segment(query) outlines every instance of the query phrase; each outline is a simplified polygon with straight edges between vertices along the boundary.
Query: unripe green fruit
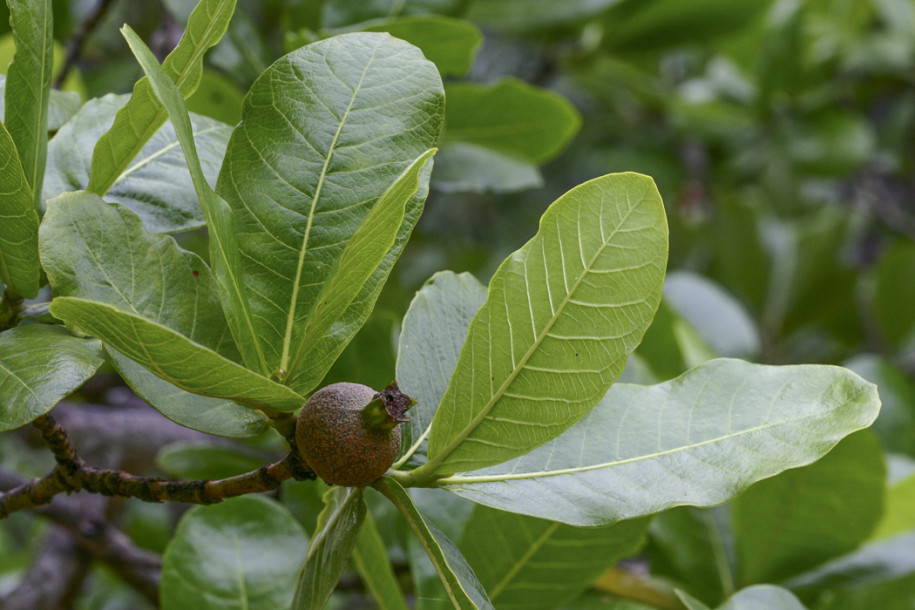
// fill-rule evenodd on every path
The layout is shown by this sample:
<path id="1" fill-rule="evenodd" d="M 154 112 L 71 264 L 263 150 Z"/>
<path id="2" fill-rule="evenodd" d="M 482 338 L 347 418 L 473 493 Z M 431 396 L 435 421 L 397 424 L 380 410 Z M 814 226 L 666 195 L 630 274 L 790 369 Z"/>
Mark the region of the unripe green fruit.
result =
<path id="1" fill-rule="evenodd" d="M 362 384 L 343 382 L 326 386 L 313 394 L 302 409 L 297 420 L 295 439 L 298 451 L 310 468 L 328 484 L 356 487 L 369 485 L 383 475 L 396 459 L 401 447 L 401 432 L 398 424 L 407 420 L 403 414 L 414 403 L 393 384 L 380 393 Z"/>

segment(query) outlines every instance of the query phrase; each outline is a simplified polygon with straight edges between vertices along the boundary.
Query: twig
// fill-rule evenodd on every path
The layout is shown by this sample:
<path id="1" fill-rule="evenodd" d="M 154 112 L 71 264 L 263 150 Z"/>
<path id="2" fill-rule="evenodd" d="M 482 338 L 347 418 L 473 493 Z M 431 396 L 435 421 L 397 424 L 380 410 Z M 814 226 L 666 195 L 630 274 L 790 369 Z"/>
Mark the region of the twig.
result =
<path id="1" fill-rule="evenodd" d="M 53 84 L 53 89 L 60 89 L 69 73 L 76 64 L 81 54 L 84 43 L 89 34 L 94 29 L 104 16 L 115 0 L 100 0 L 94 12 L 88 16 L 88 17 L 69 40 L 67 45 L 65 61 Z"/>
<path id="2" fill-rule="evenodd" d="M 284 459 L 243 474 L 219 480 L 171 481 L 165 479 L 132 475 L 119 470 L 94 468 L 85 464 L 77 455 L 66 430 L 49 413 L 33 421 L 57 460 L 57 465 L 49 474 L 0 494 L 0 519 L 13 512 L 47 504 L 59 493 L 85 490 L 107 496 L 135 497 L 148 502 L 172 501 L 199 504 L 214 504 L 230 497 L 274 490 L 286 479 L 293 478 L 300 480 L 314 479 L 315 475 L 301 461 L 295 451 L 290 452 Z"/>

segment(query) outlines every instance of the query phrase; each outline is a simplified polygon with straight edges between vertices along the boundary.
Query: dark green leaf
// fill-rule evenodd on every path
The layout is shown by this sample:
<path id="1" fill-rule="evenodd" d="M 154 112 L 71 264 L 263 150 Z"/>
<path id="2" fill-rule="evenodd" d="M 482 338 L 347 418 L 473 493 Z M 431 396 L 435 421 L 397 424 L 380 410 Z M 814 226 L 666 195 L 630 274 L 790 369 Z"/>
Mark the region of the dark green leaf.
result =
<path id="1" fill-rule="evenodd" d="M 50 0 L 6 0 L 10 10 L 10 21 L 16 46 L 15 54 L 7 72 L 4 122 L 19 154 L 19 159 L 32 195 L 34 209 L 38 210 L 47 152 L 48 115 L 53 59 L 53 13 Z"/>
<path id="2" fill-rule="evenodd" d="M 91 377 L 103 362 L 98 341 L 90 341 L 72 336 L 61 327 L 42 325 L 27 325 L 0 332 L 0 431 L 12 430 L 22 426 L 51 410 L 60 400 L 75 390 Z"/>
<path id="3" fill-rule="evenodd" d="M 852 550 L 860 545 L 873 531 L 883 511 L 883 492 L 886 469 L 881 448 L 875 436 L 868 432 L 859 432 L 845 439 L 819 461 L 804 468 L 790 470 L 753 486 L 736 499 L 733 505 L 733 526 L 738 554 L 738 574 L 741 585 L 765 582 L 778 582 Z"/>
<path id="4" fill-rule="evenodd" d="M 905 373 L 888 361 L 873 354 L 862 354 L 844 363 L 844 365 L 869 381 L 877 385 L 881 401 L 881 410 L 873 428 L 887 451 L 915 456 L 915 386 Z"/>
<path id="5" fill-rule="evenodd" d="M 259 496 L 250 496 L 230 499 L 220 504 L 192 508 L 182 518 L 164 554 L 160 598 L 163 608 L 193 608 L 197 610 L 215 609 L 287 608 L 291 602 L 296 573 L 306 554 L 307 538 L 298 523 L 281 504 Z"/>
<path id="6" fill-rule="evenodd" d="M 654 386 L 615 384 L 596 408 L 561 436 L 521 458 L 484 470 L 442 479 L 437 483 L 459 495 L 488 506 L 579 525 L 596 525 L 646 515 L 679 505 L 711 506 L 725 502 L 756 481 L 817 460 L 848 434 L 871 424 L 880 406 L 875 387 L 840 367 L 809 365 L 772 367 L 719 358 L 709 362 L 673 380 Z"/>
<path id="7" fill-rule="evenodd" d="M 438 71 L 415 47 L 384 34 L 358 33 L 333 37 L 296 50 L 277 61 L 255 82 L 246 98 L 242 121 L 233 133 L 217 188 L 233 209 L 237 223 L 245 285 L 251 307 L 251 321 L 268 371 L 284 370 L 299 392 L 311 390 L 366 318 L 419 213 L 425 193 L 426 174 L 421 175 L 420 190 L 409 202 L 393 247 L 337 321 L 334 333 L 307 347 L 321 350 L 321 361 L 301 362 L 306 336 L 324 296 L 325 285 L 333 279 L 349 241 L 388 189 L 420 155 L 436 143 L 441 125 L 443 97 Z M 309 367 L 309 373 L 300 377 L 296 365 Z"/>
<path id="8" fill-rule="evenodd" d="M 490 282 L 488 299 L 476 314 L 448 388 L 433 421 L 429 437 L 428 463 L 415 472 L 417 477 L 477 469 L 517 457 L 557 436 L 587 413 L 621 374 L 628 356 L 641 339 L 658 306 L 667 252 L 667 229 L 663 204 L 651 178 L 636 174 L 612 174 L 586 182 L 560 197 L 543 215 L 538 235 L 502 263 Z"/>
<path id="9" fill-rule="evenodd" d="M 49 96 L 48 121 L 46 127 L 50 133 L 59 129 L 77 113 L 82 103 L 79 93 L 72 91 L 63 91 L 52 89 Z M 0 74 L 0 118 L 5 117 L 5 104 L 6 74 Z"/>
<path id="10" fill-rule="evenodd" d="M 118 112 L 113 125 L 99 140 L 93 152 L 88 190 L 100 195 L 104 195 L 166 120 L 167 113 L 161 102 L 156 97 L 146 77 L 136 83 L 130 101 Z M 185 97 L 189 96 L 196 88 L 201 77 L 203 56 L 207 50 L 218 42 L 227 27 L 235 7 L 235 0 L 201 0 L 190 16 L 185 33 L 178 45 L 164 61 L 163 69 Z"/>
<path id="11" fill-rule="evenodd" d="M 367 514 L 353 554 L 353 562 L 363 581 L 371 593 L 379 610 L 407 610 L 407 605 L 388 556 L 386 547 L 370 514 Z"/>
<path id="12" fill-rule="evenodd" d="M 292 610 L 323 610 L 356 546 L 366 513 L 366 508 L 362 495 L 362 489 L 333 486 L 324 495 L 325 508 L 319 515 L 316 528 L 308 548 L 307 555 L 299 573 L 292 605 Z"/>
<path id="13" fill-rule="evenodd" d="M 40 271 L 38 255 L 38 225 L 39 221 L 31 191 L 25 174 L 21 165 L 15 144 L 6 128 L 0 122 L 0 283 L 4 284 L 14 297 L 19 295 L 33 299 L 38 293 Z"/>
<path id="14" fill-rule="evenodd" d="M 478 28 L 468 21 L 440 16 L 414 16 L 383 20 L 361 25 L 361 31 L 374 32 L 387 32 L 420 48 L 428 60 L 434 62 L 442 76 L 461 76 L 469 70 L 477 50 L 482 42 L 482 35 Z"/>
<path id="15" fill-rule="evenodd" d="M 629 520 L 605 528 L 581 528 L 492 509 L 477 505 L 466 525 L 459 547 L 477 575 L 494 605 L 501 609 L 554 608 L 572 600 L 586 590 L 598 576 L 622 558 L 634 554 L 643 544 L 649 519 Z"/>
<path id="16" fill-rule="evenodd" d="M 176 442 L 166 446 L 156 454 L 156 465 L 165 472 L 176 479 L 192 480 L 197 479 L 219 479 L 231 477 L 255 470 L 266 463 L 265 458 L 252 452 L 247 452 L 242 445 L 218 445 L 207 442 Z"/>

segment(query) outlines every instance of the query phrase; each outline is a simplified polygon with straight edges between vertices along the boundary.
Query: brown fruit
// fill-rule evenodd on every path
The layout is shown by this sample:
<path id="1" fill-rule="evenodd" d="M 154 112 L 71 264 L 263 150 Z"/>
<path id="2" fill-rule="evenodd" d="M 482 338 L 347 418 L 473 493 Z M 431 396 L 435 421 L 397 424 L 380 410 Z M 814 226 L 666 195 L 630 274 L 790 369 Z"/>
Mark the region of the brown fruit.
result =
<path id="1" fill-rule="evenodd" d="M 362 384 L 343 382 L 326 386 L 313 394 L 302 409 L 298 418 L 295 437 L 298 450 L 309 467 L 328 484 L 356 487 L 370 485 L 392 466 L 401 448 L 401 432 L 398 424 L 407 420 L 403 414 L 414 403 L 393 384 L 380 393 Z"/>

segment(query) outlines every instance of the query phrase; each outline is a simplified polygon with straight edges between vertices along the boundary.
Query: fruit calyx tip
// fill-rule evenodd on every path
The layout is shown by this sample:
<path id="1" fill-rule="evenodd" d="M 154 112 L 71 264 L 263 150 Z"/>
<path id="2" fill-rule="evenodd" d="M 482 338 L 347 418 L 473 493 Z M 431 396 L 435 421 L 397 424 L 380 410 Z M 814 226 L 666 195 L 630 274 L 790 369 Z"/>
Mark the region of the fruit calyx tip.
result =
<path id="1" fill-rule="evenodd" d="M 396 382 L 392 382 L 389 386 L 380 392 L 376 393 L 372 400 L 362 411 L 366 418 L 368 427 L 377 430 L 390 430 L 400 423 L 410 422 L 405 413 L 417 402 L 405 394 L 400 390 Z"/>

